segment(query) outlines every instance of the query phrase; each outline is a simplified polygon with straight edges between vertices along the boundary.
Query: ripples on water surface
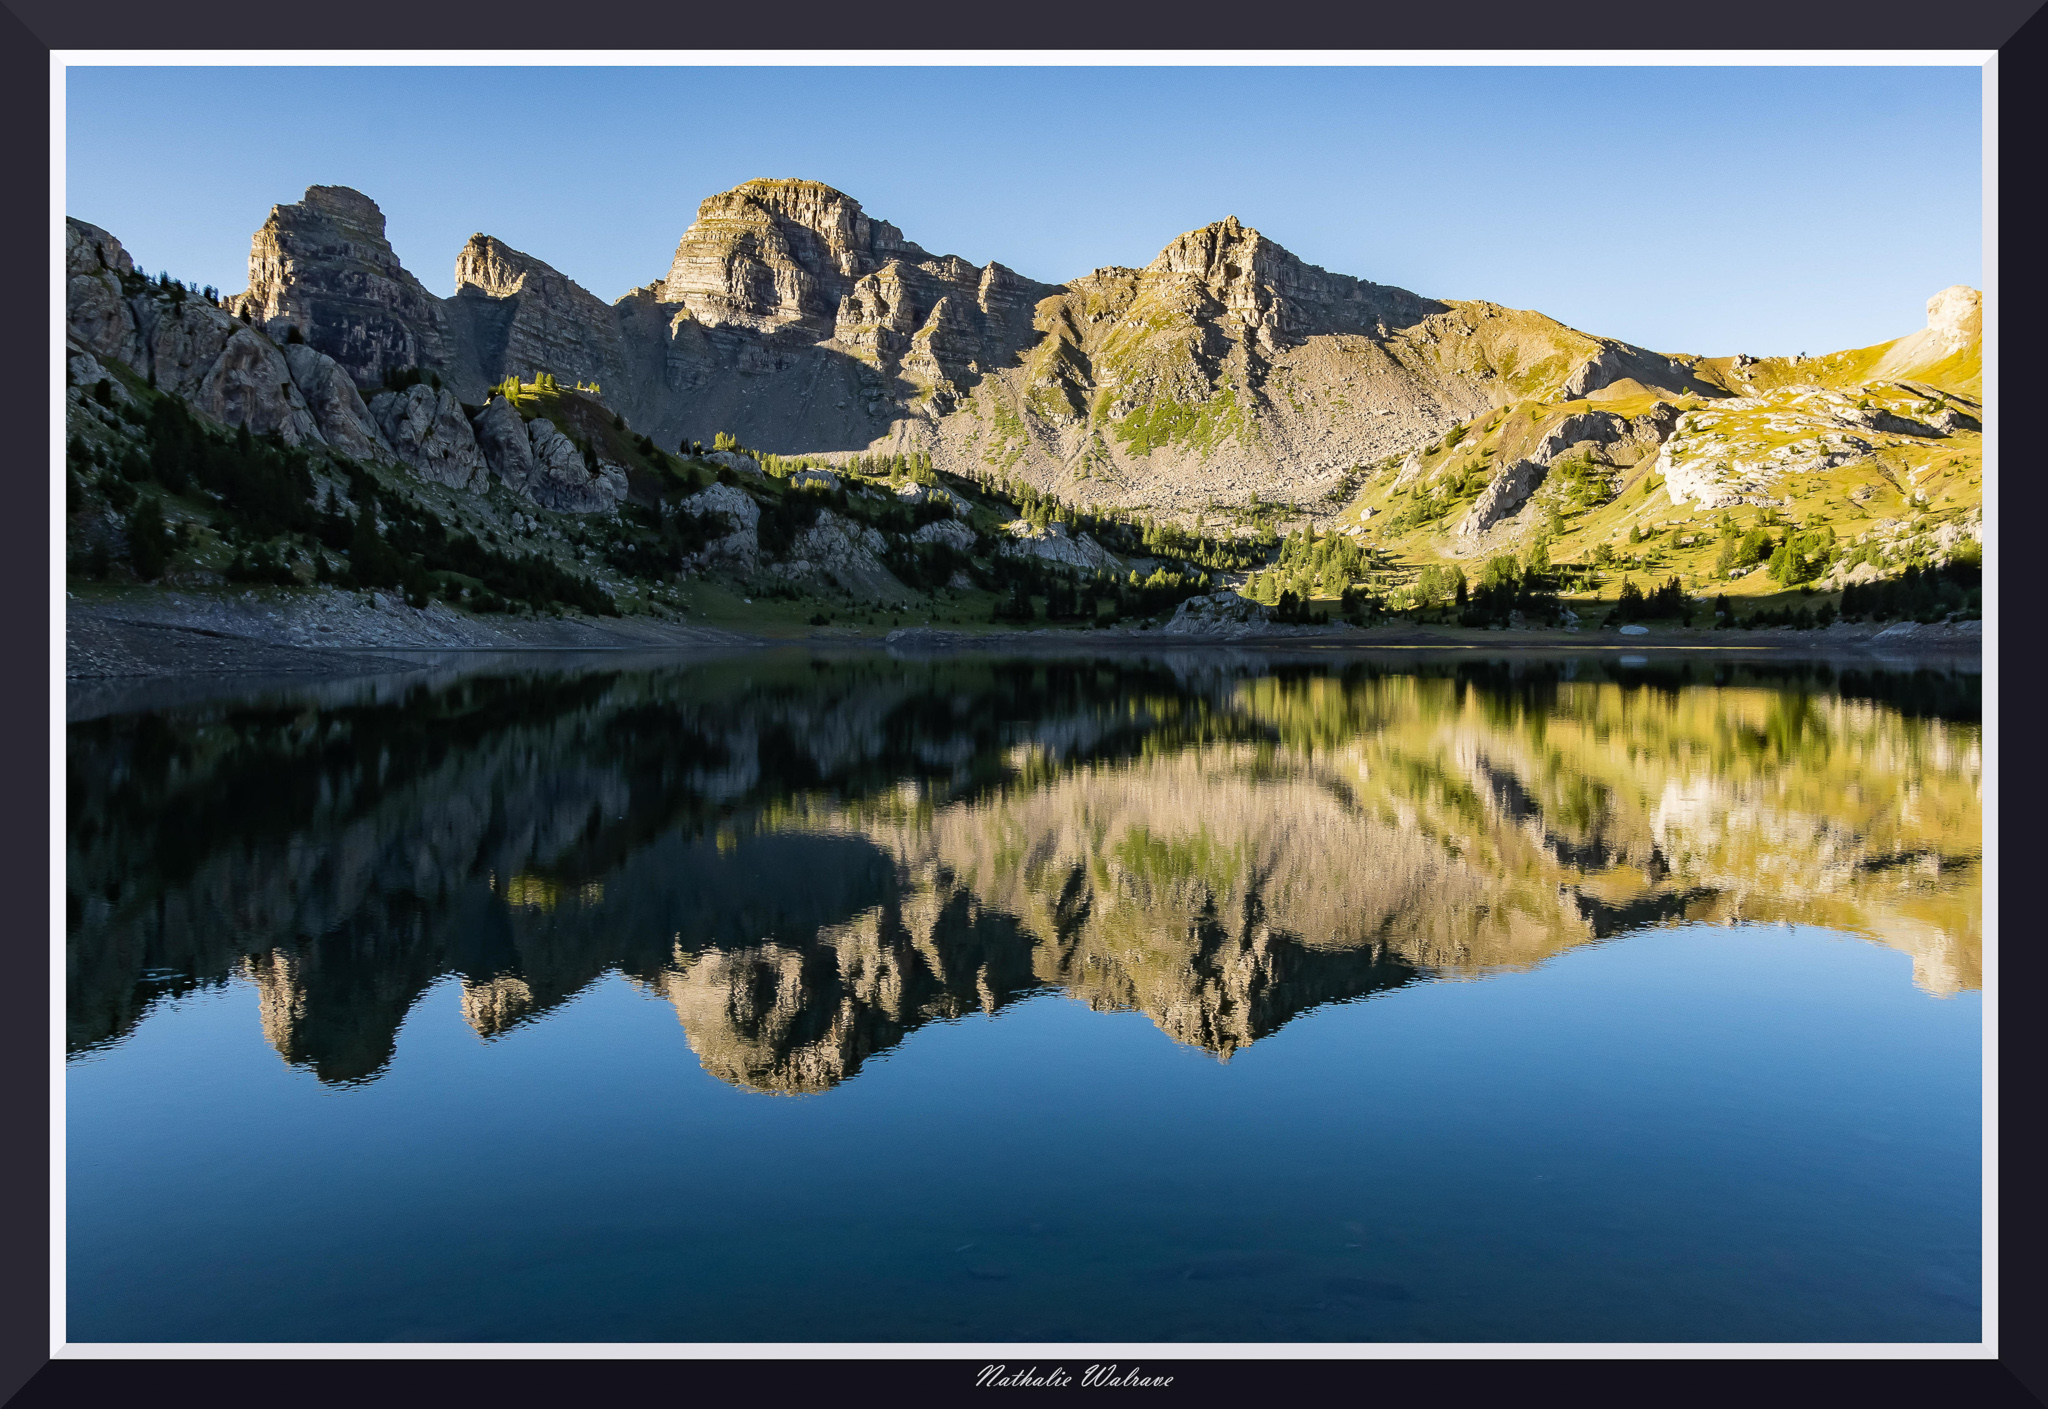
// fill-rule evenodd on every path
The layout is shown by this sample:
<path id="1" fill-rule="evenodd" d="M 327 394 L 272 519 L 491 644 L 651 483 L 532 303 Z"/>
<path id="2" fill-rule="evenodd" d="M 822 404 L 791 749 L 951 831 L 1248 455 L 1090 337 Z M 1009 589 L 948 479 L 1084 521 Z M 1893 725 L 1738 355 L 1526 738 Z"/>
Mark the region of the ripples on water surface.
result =
<path id="1" fill-rule="evenodd" d="M 1697 664 L 1319 662 L 825 658 L 793 652 L 696 664 L 544 660 L 157 702 L 75 695 L 69 732 L 69 1307 L 71 1340 L 540 1341 L 1967 1341 L 1979 1338 L 1980 738 L 1976 676 Z"/>

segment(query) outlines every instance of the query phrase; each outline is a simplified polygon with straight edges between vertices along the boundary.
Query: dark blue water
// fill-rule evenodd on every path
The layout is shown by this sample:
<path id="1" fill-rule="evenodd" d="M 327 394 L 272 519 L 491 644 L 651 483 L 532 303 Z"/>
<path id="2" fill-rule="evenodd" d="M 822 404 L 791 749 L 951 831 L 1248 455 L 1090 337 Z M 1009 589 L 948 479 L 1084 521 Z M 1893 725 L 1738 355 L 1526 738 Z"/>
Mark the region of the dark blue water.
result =
<path id="1" fill-rule="evenodd" d="M 1694 681 L 1649 694 L 1594 673 L 1544 686 L 1312 668 L 1290 681 L 1243 663 L 1169 676 L 1124 664 L 1079 680 L 823 670 L 521 676 L 264 704 L 201 702 L 74 721 L 73 786 L 103 820 L 73 840 L 73 1058 L 68 1079 L 68 1338 L 74 1341 L 1972 1342 L 1980 1336 L 1980 1004 L 1974 985 L 1974 722 L 1919 695 L 1887 703 L 1826 680 Z M 1689 767 L 1630 791 L 1628 726 L 1663 749 L 1735 739 L 1747 720 L 1803 719 L 1805 745 L 1723 758 L 1724 796 Z M 1847 773 L 1872 812 L 1826 822 L 1830 859 L 1783 862 L 1802 793 Z M 1889 788 L 1910 788 L 1946 834 L 1902 838 Z M 252 821 L 242 798 L 236 754 L 284 798 Z"/>

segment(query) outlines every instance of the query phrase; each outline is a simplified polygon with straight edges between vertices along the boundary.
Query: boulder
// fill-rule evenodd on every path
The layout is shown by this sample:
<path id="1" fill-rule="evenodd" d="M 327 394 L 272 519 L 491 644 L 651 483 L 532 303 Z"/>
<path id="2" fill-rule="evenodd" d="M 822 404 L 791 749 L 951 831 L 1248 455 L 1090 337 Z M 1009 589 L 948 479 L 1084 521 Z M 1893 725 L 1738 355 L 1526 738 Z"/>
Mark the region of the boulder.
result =
<path id="1" fill-rule="evenodd" d="M 287 343 L 282 350 L 290 374 L 324 439 L 334 449 L 360 460 L 392 456 L 392 449 L 346 371 L 331 358 L 306 345 Z"/>
<path id="2" fill-rule="evenodd" d="M 416 384 L 402 391 L 386 391 L 372 398 L 368 408 L 396 457 L 422 478 L 458 489 L 480 488 L 487 472 L 484 459 L 469 423 L 452 391 Z"/>
<path id="3" fill-rule="evenodd" d="M 67 379 L 70 384 L 68 396 L 75 401 L 91 394 L 99 381 L 108 380 L 112 401 L 118 405 L 128 404 L 134 399 L 118 378 L 113 378 L 89 351 L 73 346 L 67 349 Z"/>
<path id="4" fill-rule="evenodd" d="M 751 457 L 732 451 L 714 451 L 702 457 L 707 461 L 732 469 L 737 473 L 759 478 L 762 474 L 759 463 Z"/>
<path id="5" fill-rule="evenodd" d="M 839 477 L 823 469 L 808 468 L 795 471 L 789 478 L 789 483 L 795 488 L 823 490 L 829 492 L 838 492 L 842 487 Z"/>

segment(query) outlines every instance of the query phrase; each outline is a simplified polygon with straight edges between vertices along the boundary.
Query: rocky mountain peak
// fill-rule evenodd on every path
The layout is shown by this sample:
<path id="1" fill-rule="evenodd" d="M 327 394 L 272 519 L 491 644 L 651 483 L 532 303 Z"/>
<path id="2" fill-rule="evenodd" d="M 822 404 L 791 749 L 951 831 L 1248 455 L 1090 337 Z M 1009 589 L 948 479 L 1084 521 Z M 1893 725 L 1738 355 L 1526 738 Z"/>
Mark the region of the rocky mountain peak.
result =
<path id="1" fill-rule="evenodd" d="M 1142 272 L 1152 281 L 1177 278 L 1192 279 L 1262 346 L 1268 349 L 1316 333 L 1355 333 L 1376 330 L 1389 321 L 1411 321 L 1443 307 L 1403 290 L 1372 284 L 1308 264 L 1233 215 L 1175 238 Z"/>
<path id="2" fill-rule="evenodd" d="M 350 228 L 372 242 L 383 242 L 385 238 L 385 218 L 376 202 L 362 193 L 348 187 L 314 185 L 306 190 L 300 208 L 311 210 L 340 226 Z"/>
<path id="3" fill-rule="evenodd" d="M 923 259 L 926 254 L 890 223 L 868 217 L 855 199 L 817 181 L 757 179 L 706 199 L 680 241 L 663 289 L 663 300 L 685 305 L 696 319 L 710 326 L 737 325 L 765 332 L 796 325 L 818 336 L 829 336 L 841 301 L 855 282 L 894 258 Z"/>
<path id="4" fill-rule="evenodd" d="M 385 236 L 385 221 L 378 204 L 360 192 L 342 186 L 311 186 L 300 203 L 276 205 L 251 241 L 249 290 L 229 301 L 230 311 L 248 314 L 281 343 L 295 326 L 303 339 L 338 362 L 360 385 L 377 385 L 387 370 L 446 364 L 447 336 L 439 302 L 403 266 Z"/>
<path id="5" fill-rule="evenodd" d="M 494 237 L 479 233 L 471 236 L 456 258 L 455 275 L 458 290 L 472 288 L 490 297 L 506 298 L 531 289 L 548 288 L 551 292 L 570 289 L 594 298 L 543 261 L 512 248 Z"/>

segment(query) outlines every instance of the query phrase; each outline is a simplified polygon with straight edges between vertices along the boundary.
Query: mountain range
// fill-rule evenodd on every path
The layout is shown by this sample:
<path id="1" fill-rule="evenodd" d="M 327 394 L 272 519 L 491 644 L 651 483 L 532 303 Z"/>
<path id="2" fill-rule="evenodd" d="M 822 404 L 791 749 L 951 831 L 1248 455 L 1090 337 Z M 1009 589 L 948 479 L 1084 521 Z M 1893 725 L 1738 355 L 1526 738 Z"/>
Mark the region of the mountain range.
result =
<path id="1" fill-rule="evenodd" d="M 665 273 L 608 305 L 537 257 L 478 233 L 455 256 L 455 297 L 436 298 L 400 263 L 375 202 L 350 188 L 313 186 L 298 203 L 275 206 L 252 240 L 249 289 L 223 302 L 281 343 L 293 335 L 334 360 L 364 391 L 413 366 L 436 373 L 462 401 L 479 405 L 507 377 L 598 384 L 607 404 L 662 445 L 732 433 L 743 443 L 784 454 L 839 451 L 928 452 L 941 470 L 997 468 L 1082 502 L 1151 502 L 1197 481 L 1257 483 L 1269 497 L 1287 497 L 1354 465 L 1407 449 L 1478 413 L 1534 395 L 1581 394 L 1621 383 L 1670 394 L 1722 392 L 1722 368 L 1581 333 L 1544 316 L 1481 302 L 1433 299 L 1310 266 L 1233 217 L 1174 238 L 1145 269 L 1104 267 L 1059 286 L 1034 282 L 1001 265 L 930 254 L 848 196 L 814 181 L 754 180 L 704 201 Z"/>
<path id="2" fill-rule="evenodd" d="M 1982 534 L 1982 295 L 1959 285 L 1931 297 L 1926 327 L 1890 342 L 1815 358 L 1667 355 L 1496 304 L 1429 297 L 1310 266 L 1233 217 L 1176 237 L 1144 268 L 1105 267 L 1056 286 L 925 250 L 847 195 L 813 181 L 756 179 L 703 201 L 665 273 L 608 305 L 543 261 L 479 232 L 456 255 L 454 297 L 436 297 L 398 259 L 376 202 L 348 187 L 318 186 L 271 211 L 251 240 L 249 288 L 226 296 L 141 272 L 115 234 L 73 218 L 66 248 L 74 558 L 90 566 L 128 553 L 121 480 L 158 479 L 191 582 L 245 579 L 261 539 L 300 584 L 373 580 L 344 560 L 359 493 L 381 494 L 377 531 L 420 532 L 411 597 L 602 606 L 560 572 L 668 611 L 686 575 L 772 573 L 859 601 L 907 604 L 919 590 L 1005 591 L 997 560 L 1022 554 L 1106 582 L 1171 567 L 1173 600 L 1207 588 L 1204 571 L 1270 567 L 1246 586 L 1259 599 L 1333 597 L 1358 580 L 1398 611 L 1446 604 L 1464 563 L 1598 594 L 1617 571 L 1680 579 L 1691 592 L 1811 587 L 1841 589 L 1912 566 L 1973 559 Z M 161 422 L 167 395 L 206 425 L 276 443 L 300 506 L 247 515 L 248 475 Z M 559 577 L 540 583 L 466 549 L 431 552 L 434 525 L 487 545 L 539 548 Z M 658 544 L 618 517 L 636 506 Z"/>

